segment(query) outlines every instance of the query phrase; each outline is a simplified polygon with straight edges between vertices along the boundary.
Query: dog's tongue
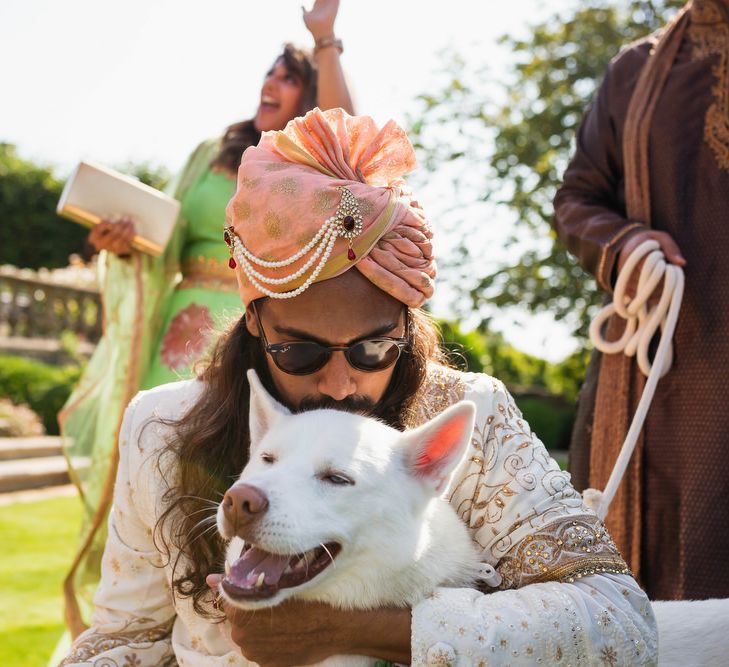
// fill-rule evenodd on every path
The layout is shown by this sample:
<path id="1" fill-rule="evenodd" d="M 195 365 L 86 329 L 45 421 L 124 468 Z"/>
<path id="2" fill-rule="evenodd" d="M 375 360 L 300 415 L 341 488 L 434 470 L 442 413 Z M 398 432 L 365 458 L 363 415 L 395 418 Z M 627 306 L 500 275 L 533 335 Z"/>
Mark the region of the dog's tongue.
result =
<path id="1" fill-rule="evenodd" d="M 265 575 L 263 581 L 267 586 L 275 586 L 279 581 L 283 572 L 289 563 L 291 556 L 272 554 L 256 547 L 251 547 L 232 565 L 227 577 L 230 582 L 240 588 L 254 588 L 259 582 L 261 574 Z"/>

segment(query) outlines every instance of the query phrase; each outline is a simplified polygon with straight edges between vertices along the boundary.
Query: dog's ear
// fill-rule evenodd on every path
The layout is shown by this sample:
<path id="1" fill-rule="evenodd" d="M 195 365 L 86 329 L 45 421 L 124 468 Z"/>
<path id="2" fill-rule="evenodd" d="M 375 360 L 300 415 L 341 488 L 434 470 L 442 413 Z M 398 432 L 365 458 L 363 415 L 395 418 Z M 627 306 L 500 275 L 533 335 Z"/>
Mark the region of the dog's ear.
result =
<path id="1" fill-rule="evenodd" d="M 254 370 L 250 369 L 247 374 L 250 390 L 249 429 L 252 450 L 261 441 L 273 424 L 283 416 L 291 414 L 289 410 L 273 398 L 266 390 Z"/>
<path id="2" fill-rule="evenodd" d="M 476 410 L 475 404 L 469 401 L 461 401 L 447 409 L 429 422 L 411 431 L 406 432 L 401 438 L 407 468 L 410 474 L 421 480 L 435 493 L 442 491 L 452 472 L 461 459 L 472 437 Z"/>

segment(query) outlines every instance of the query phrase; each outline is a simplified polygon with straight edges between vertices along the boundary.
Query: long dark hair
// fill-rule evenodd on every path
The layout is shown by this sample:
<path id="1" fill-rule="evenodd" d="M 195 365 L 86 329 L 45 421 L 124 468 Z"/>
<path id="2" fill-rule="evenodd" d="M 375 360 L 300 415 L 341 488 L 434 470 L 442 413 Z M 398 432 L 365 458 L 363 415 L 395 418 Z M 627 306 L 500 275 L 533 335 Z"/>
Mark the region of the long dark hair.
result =
<path id="1" fill-rule="evenodd" d="M 256 145 L 260 139 L 261 133 L 255 128 L 253 118 L 230 125 L 226 130 L 221 141 L 221 147 L 219 153 L 210 163 L 211 169 L 221 171 L 235 177 L 244 151 L 249 147 Z M 284 45 L 283 51 L 275 60 L 283 59 L 287 71 L 300 79 L 303 84 L 304 90 L 300 106 L 296 115 L 301 116 L 316 106 L 318 87 L 318 73 L 313 56 L 309 50 L 303 49 L 288 43 Z"/>
<path id="2" fill-rule="evenodd" d="M 178 421 L 170 423 L 172 434 L 160 456 L 160 469 L 171 471 L 163 501 L 165 508 L 155 527 L 155 541 L 161 552 L 170 560 L 176 550 L 172 582 L 173 592 L 181 597 L 192 597 L 195 611 L 205 617 L 215 616 L 209 603 L 213 596 L 205 581 L 205 575 L 222 571 L 225 544 L 215 529 L 215 512 L 222 495 L 237 478 L 248 460 L 249 448 L 249 387 L 246 376 L 247 369 L 254 368 L 268 391 L 277 397 L 258 338 L 249 333 L 243 316 L 219 338 L 199 376 L 205 386 L 195 405 Z M 409 404 L 424 382 L 429 361 L 444 362 L 438 331 L 429 316 L 421 310 L 410 310 L 409 347 L 399 360 L 383 399 L 378 403 L 376 415 L 395 428 L 403 429 Z"/>

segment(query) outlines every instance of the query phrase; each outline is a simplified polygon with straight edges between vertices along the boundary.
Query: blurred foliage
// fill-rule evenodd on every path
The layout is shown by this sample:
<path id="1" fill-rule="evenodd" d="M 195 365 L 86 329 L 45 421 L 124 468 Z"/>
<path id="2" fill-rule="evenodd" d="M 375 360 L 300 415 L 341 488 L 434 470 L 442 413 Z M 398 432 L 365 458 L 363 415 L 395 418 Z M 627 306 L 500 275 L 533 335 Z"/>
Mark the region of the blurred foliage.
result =
<path id="1" fill-rule="evenodd" d="M 60 367 L 54 366 L 37 361 L 8 355 L 0 355 L 0 396 L 6 397 L 15 404 L 26 404 L 42 419 L 46 432 L 50 435 L 57 435 L 59 431 L 57 415 L 71 393 L 80 376 L 82 370 L 81 366 L 73 364 Z"/>
<path id="2" fill-rule="evenodd" d="M 6 398 L 0 398 L 0 437 L 22 437 L 41 436 L 45 434 L 45 430 L 39 416 L 28 406 L 24 404 L 18 405 Z"/>
<path id="3" fill-rule="evenodd" d="M 120 172 L 134 177 L 146 184 L 158 190 L 163 190 L 170 181 L 171 177 L 169 170 L 165 167 L 160 165 L 156 165 L 148 161 L 141 162 L 129 162 L 116 166 L 115 169 Z"/>
<path id="4" fill-rule="evenodd" d="M 36 164 L 31 161 L 20 158 L 12 144 L 0 143 L 0 265 L 7 264 L 25 268 L 52 268 L 64 267 L 68 264 L 70 254 L 83 254 L 88 230 L 82 226 L 58 216 L 55 211 L 65 182 L 55 175 L 50 167 Z M 148 162 L 128 163 L 119 167 L 119 171 L 129 174 L 158 189 L 163 188 L 169 180 L 169 172 L 163 167 L 154 166 Z"/>
<path id="5" fill-rule="evenodd" d="M 589 355 L 586 351 L 577 352 L 560 363 L 552 363 L 520 351 L 506 342 L 502 334 L 483 328 L 464 333 L 455 322 L 439 320 L 444 346 L 453 365 L 464 371 L 483 372 L 498 378 L 506 384 L 531 428 L 549 449 L 567 449 L 574 420 L 577 393 L 584 374 Z"/>
<path id="6" fill-rule="evenodd" d="M 557 397 L 530 394 L 514 394 L 515 400 L 530 428 L 548 449 L 567 451 L 569 448 L 572 430 L 576 414 L 576 408 Z"/>
<path id="7" fill-rule="evenodd" d="M 86 350 L 82 350 L 82 340 L 76 332 L 69 330 L 65 330 L 60 333 L 59 339 L 60 345 L 60 355 L 61 359 L 67 360 L 73 364 L 82 365 L 88 360 L 88 354 Z"/>
<path id="8" fill-rule="evenodd" d="M 524 38 L 504 36 L 500 44 L 511 53 L 510 65 L 496 77 L 488 68 L 472 64 L 463 54 L 448 52 L 443 55 L 444 65 L 436 91 L 419 96 L 420 108 L 410 120 L 410 133 L 422 163 L 428 170 L 446 174 L 452 179 L 452 211 L 475 211 L 482 219 L 470 230 L 458 221 L 457 237 L 462 241 L 452 256 L 442 261 L 446 275 L 467 303 L 464 310 L 477 307 L 487 321 L 494 308 L 521 306 L 533 312 L 550 311 L 557 320 L 565 320 L 584 344 L 590 317 L 601 300 L 593 278 L 567 253 L 549 226 L 553 215 L 552 200 L 572 152 L 575 133 L 586 107 L 608 64 L 620 48 L 660 28 L 684 2 L 676 0 L 585 0 L 527 29 Z M 494 214 L 514 224 L 505 248 L 485 248 L 475 244 L 479 225 L 485 226 Z M 485 203 L 495 208 L 479 210 Z M 491 265 L 484 262 L 499 257 Z"/>
<path id="9" fill-rule="evenodd" d="M 541 393 L 563 397 L 569 403 L 574 403 L 589 359 L 589 354 L 584 351 L 577 352 L 561 362 L 553 363 L 518 350 L 508 343 L 502 334 L 482 327 L 464 334 L 455 322 L 439 320 L 444 346 L 448 352 L 451 363 L 459 369 L 475 372 L 483 372 L 496 377 L 503 381 L 514 393 Z"/>
<path id="10" fill-rule="evenodd" d="M 0 264 L 11 264 L 22 267 L 35 268 L 45 267 L 54 268 L 67 265 L 69 254 L 82 252 L 88 231 L 80 226 L 56 215 L 55 209 L 64 184 L 55 177 L 49 167 L 37 165 L 18 156 L 12 144 L 0 144 Z"/>

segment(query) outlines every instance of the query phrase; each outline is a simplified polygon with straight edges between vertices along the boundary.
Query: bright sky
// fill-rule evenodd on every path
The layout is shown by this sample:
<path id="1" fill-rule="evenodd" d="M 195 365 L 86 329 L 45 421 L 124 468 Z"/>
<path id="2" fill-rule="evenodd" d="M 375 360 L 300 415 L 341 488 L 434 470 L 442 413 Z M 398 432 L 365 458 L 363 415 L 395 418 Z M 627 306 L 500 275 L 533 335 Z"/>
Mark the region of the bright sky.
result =
<path id="1" fill-rule="evenodd" d="M 252 116 L 257 105 L 262 78 L 285 40 L 307 45 L 312 41 L 301 20 L 300 2 L 289 0 L 207 0 L 201 3 L 190 0 L 1 0 L 0 7 L 2 82 L 3 101 L 0 105 L 0 140 L 16 144 L 23 157 L 51 164 L 66 172 L 82 157 L 108 164 L 148 160 L 176 170 L 199 140 L 218 135 L 230 122 Z M 354 92 L 356 108 L 382 122 L 392 118 L 403 123 L 416 95 L 431 90 L 440 50 L 452 45 L 495 70 L 509 57 L 496 43 L 500 34 L 523 34 L 529 24 L 567 4 L 568 0 L 447 0 L 342 0 L 335 30 L 345 43 L 343 63 Z M 562 329 L 547 318 L 519 318 L 515 325 L 511 318 L 501 324 L 510 341 L 525 350 L 556 360 L 570 351 L 573 345 Z M 494 229 L 473 242 L 486 243 L 499 236 Z M 436 302 L 436 312 L 448 315 L 447 303 Z M 418 193 L 427 210 L 428 193 Z"/>

